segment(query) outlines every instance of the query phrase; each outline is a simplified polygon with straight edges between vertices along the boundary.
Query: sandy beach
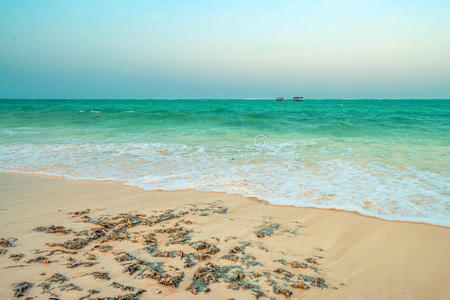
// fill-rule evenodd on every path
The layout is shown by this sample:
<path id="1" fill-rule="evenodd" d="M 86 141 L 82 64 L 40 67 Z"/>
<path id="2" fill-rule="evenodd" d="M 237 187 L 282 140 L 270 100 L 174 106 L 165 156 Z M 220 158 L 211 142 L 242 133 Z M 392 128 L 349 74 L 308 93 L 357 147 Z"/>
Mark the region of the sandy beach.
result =
<path id="1" fill-rule="evenodd" d="M 203 299 L 207 298 L 226 299 L 280 298 L 325 299 L 448 299 L 450 295 L 450 232 L 448 228 L 421 224 L 385 221 L 348 212 L 307 208 L 274 206 L 262 201 L 231 195 L 190 191 L 169 192 L 147 191 L 113 182 L 70 181 L 65 179 L 30 175 L 4 174 L 0 175 L 0 201 L 2 252 L 0 259 L 1 299 L 14 298 L 14 294 L 30 299 L 47 299 L 51 297 L 62 299 L 90 299 L 121 296 L 125 299 Z"/>
<path id="2" fill-rule="evenodd" d="M 253 299 L 450 300 L 450 25 L 450 1 L 352 1 L 23 1 L 2 1 L 0 9 L 0 299 L 42 300 Z"/>

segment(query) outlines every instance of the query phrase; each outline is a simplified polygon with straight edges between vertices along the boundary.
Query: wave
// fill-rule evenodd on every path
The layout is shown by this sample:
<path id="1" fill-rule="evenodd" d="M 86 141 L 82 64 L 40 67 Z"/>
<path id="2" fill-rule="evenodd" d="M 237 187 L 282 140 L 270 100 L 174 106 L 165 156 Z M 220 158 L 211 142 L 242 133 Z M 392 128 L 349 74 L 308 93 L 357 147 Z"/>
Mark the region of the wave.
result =
<path id="1" fill-rule="evenodd" d="M 71 179 L 106 180 L 116 180 L 148 190 L 188 190 L 223 192 L 262 199 L 275 204 L 328 208 L 356 211 L 362 214 L 392 220 L 416 221 L 439 225 L 450 226 L 450 188 L 450 179 L 442 173 L 436 173 L 409 166 L 395 167 L 382 162 L 369 162 L 340 159 L 329 159 L 317 161 L 305 160 L 285 145 L 282 152 L 279 147 L 248 147 L 244 149 L 229 148 L 212 149 L 207 147 L 167 144 L 86 144 L 36 145 L 32 144 L 20 145 L 0 146 L 0 170 L 61 176 Z"/>

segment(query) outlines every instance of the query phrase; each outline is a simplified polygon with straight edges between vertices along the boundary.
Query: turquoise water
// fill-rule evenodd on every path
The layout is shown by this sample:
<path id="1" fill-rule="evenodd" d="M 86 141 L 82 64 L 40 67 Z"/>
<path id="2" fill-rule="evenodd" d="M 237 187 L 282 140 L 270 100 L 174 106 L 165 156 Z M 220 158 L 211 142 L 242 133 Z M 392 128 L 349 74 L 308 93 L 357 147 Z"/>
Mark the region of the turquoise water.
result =
<path id="1" fill-rule="evenodd" d="M 195 189 L 205 191 L 220 191 L 258 197 L 274 203 L 345 209 L 388 219 L 420 221 L 450 226 L 450 100 L 306 100 L 302 103 L 289 101 L 255 100 L 0 100 L 0 170 L 60 175 L 69 178 L 108 179 L 119 180 L 147 189 Z"/>

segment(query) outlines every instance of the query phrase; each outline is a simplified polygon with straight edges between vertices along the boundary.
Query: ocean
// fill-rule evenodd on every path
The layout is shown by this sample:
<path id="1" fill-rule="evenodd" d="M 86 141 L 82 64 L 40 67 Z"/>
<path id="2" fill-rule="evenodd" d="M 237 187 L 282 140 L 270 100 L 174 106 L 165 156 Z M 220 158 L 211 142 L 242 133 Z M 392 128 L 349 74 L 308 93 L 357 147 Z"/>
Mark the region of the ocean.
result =
<path id="1" fill-rule="evenodd" d="M 405 220 L 450 226 L 450 100 L 307 100 L 303 102 L 263 100 L 12 100 L 2 99 L 0 105 L 0 171 L 55 175 L 73 179 L 115 180 L 146 189 L 214 191 L 259 198 L 277 204 L 349 210 L 390 220 Z"/>

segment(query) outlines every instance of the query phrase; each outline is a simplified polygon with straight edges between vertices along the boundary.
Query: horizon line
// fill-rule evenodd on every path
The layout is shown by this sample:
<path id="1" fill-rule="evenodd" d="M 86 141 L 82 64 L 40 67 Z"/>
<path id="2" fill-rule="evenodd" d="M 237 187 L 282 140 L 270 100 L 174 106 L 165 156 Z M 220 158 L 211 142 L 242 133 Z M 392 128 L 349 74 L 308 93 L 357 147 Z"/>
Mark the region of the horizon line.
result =
<path id="1" fill-rule="evenodd" d="M 53 98 L 0 98 L 0 102 L 2 100 L 275 100 L 277 97 L 258 97 L 226 98 L 122 98 L 124 97 L 116 98 L 65 98 L 61 97 Z M 450 96 L 449 98 L 304 98 L 304 100 L 450 100 Z M 288 101 L 293 99 L 285 98 L 284 101 Z"/>

